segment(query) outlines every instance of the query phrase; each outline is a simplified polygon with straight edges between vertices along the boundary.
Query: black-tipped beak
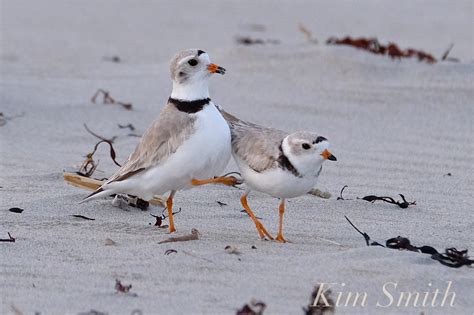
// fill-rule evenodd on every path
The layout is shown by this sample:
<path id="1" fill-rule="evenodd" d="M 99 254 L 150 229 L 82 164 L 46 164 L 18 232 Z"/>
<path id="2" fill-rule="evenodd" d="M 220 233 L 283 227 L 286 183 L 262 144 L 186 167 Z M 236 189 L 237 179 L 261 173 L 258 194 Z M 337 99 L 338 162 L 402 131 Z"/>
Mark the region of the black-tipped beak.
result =
<path id="1" fill-rule="evenodd" d="M 324 159 L 333 161 L 337 161 L 337 158 L 331 153 L 327 150 L 324 150 L 322 154 L 321 152 L 321 157 L 322 155 Z"/>
<path id="2" fill-rule="evenodd" d="M 212 63 L 207 68 L 210 73 L 217 73 L 222 75 L 225 74 L 226 69 L 222 67 Z"/>

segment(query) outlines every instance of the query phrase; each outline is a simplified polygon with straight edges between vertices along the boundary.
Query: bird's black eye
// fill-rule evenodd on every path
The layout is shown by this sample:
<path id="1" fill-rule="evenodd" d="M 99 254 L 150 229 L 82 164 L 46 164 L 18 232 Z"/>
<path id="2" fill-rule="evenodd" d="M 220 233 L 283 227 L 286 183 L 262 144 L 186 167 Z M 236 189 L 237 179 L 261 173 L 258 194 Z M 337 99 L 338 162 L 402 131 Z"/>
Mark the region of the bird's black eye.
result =
<path id="1" fill-rule="evenodd" d="M 307 150 L 311 148 L 311 146 L 307 143 L 303 143 L 302 146 L 303 149 Z"/>
<path id="2" fill-rule="evenodd" d="M 195 59 L 190 59 L 188 62 L 188 64 L 192 66 L 196 66 L 198 63 L 199 62 Z"/>

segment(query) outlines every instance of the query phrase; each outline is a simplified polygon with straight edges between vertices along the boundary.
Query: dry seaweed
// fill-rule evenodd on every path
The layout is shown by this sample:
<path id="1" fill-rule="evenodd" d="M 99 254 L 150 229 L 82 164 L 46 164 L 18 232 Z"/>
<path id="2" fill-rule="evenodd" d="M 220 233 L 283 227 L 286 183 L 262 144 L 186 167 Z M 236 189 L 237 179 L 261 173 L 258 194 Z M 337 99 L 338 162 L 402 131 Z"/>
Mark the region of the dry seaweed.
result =
<path id="1" fill-rule="evenodd" d="M 165 251 L 164 254 L 165 255 L 169 255 L 173 253 L 177 253 L 177 250 L 173 249 L 169 249 Z"/>
<path id="2" fill-rule="evenodd" d="M 402 199 L 402 201 L 397 201 L 392 198 L 393 197 L 383 196 L 369 195 L 362 197 L 357 197 L 357 199 L 359 199 L 367 201 L 373 203 L 376 201 L 381 201 L 399 206 L 401 208 L 407 208 L 412 205 L 416 205 L 416 201 L 412 201 L 412 202 L 406 200 L 404 195 L 403 194 L 399 194 L 399 195 Z M 336 200 L 355 200 L 353 199 L 346 199 L 342 196 L 344 191 L 348 186 L 346 185 L 344 186 L 343 186 L 340 192 L 340 196 L 336 198 L 338 199 Z"/>
<path id="3" fill-rule="evenodd" d="M 247 36 L 237 36 L 236 39 L 235 39 L 238 44 L 250 46 L 248 45 L 255 45 L 274 44 L 280 44 L 280 41 L 276 39 L 266 39 L 254 38 Z"/>
<path id="4" fill-rule="evenodd" d="M 191 233 L 183 236 L 174 236 L 170 237 L 167 239 L 159 242 L 158 244 L 160 244 L 172 242 L 178 242 L 185 241 L 198 240 L 199 238 L 199 232 L 197 229 L 193 228 L 191 231 Z"/>
<path id="5" fill-rule="evenodd" d="M 86 220 L 96 220 L 93 218 L 87 217 L 83 215 L 70 215 L 77 218 L 80 218 Z"/>
<path id="6" fill-rule="evenodd" d="M 237 310 L 236 315 L 262 315 L 266 307 L 265 303 L 261 301 L 257 301 L 253 299 L 249 302 L 251 303 L 246 304 L 239 310 Z"/>
<path id="7" fill-rule="evenodd" d="M 14 239 L 8 231 L 7 233 L 9 237 L 10 238 L 4 239 L 0 239 L 0 242 L 14 242 L 16 241 L 15 237 Z"/>
<path id="8" fill-rule="evenodd" d="M 319 285 L 314 288 L 310 298 L 310 302 L 307 307 L 304 307 L 303 310 L 305 315 L 325 315 L 334 314 L 335 310 L 335 304 L 333 299 L 331 290 L 324 291 L 324 294 L 320 294 L 320 298 L 319 299 L 318 294 L 321 289 Z M 316 301 L 317 297 L 319 300 Z"/>
<path id="9" fill-rule="evenodd" d="M 158 216 L 157 215 L 149 214 L 156 219 L 154 226 L 159 226 L 157 227 L 165 228 L 169 226 L 164 226 L 162 225 L 163 221 L 164 220 L 168 217 L 167 212 L 167 207 L 166 207 L 162 210 L 162 214 Z M 178 211 L 172 213 L 173 215 L 173 216 L 181 212 L 183 210 L 180 208 L 179 207 Z"/>
<path id="10" fill-rule="evenodd" d="M 116 291 L 116 293 L 129 293 L 132 287 L 132 284 L 127 285 L 123 285 L 120 280 L 116 279 L 115 287 Z"/>
<path id="11" fill-rule="evenodd" d="M 453 268 L 458 268 L 466 265 L 467 266 L 474 264 L 474 260 L 469 258 L 467 249 L 463 250 L 459 250 L 453 247 L 445 249 L 445 253 L 441 253 L 431 246 L 424 245 L 419 247 L 412 245 L 409 239 L 404 237 L 398 236 L 397 237 L 388 239 L 384 245 L 377 242 L 371 242 L 370 237 L 367 233 L 361 231 L 345 216 L 346 219 L 355 230 L 363 236 L 366 242 L 367 246 L 379 246 L 392 249 L 407 250 L 431 255 L 431 258 L 446 266 Z"/>
<path id="12" fill-rule="evenodd" d="M 134 131 L 135 129 L 135 127 L 130 123 L 126 125 L 117 124 L 119 125 L 117 126 L 121 129 L 127 128 L 131 130 L 129 131 Z"/>
<path id="13" fill-rule="evenodd" d="M 346 45 L 350 46 L 370 52 L 375 54 L 386 55 L 394 59 L 408 58 L 415 57 L 420 61 L 425 61 L 431 64 L 438 62 L 432 55 L 423 51 L 411 48 L 408 48 L 404 50 L 400 49 L 398 45 L 390 42 L 386 45 L 382 45 L 376 38 L 352 38 L 348 36 L 340 39 L 335 37 L 331 37 L 327 39 L 326 44 L 331 45 Z"/>
<path id="14" fill-rule="evenodd" d="M 15 213 L 21 213 L 25 210 L 17 207 L 12 207 L 14 208 L 10 208 L 9 211 Z"/>
<path id="15" fill-rule="evenodd" d="M 312 43 L 317 44 L 318 42 L 318 40 L 314 37 L 312 33 L 304 24 L 300 23 L 298 26 L 298 30 L 302 33 L 303 33 L 307 40 Z"/>
<path id="16" fill-rule="evenodd" d="M 113 143 L 117 137 L 118 136 L 113 136 L 113 137 L 109 139 L 99 135 L 88 128 L 88 126 L 84 123 L 83 125 L 87 132 L 88 132 L 95 137 L 99 138 L 99 139 Z"/>
<path id="17" fill-rule="evenodd" d="M 86 159 L 82 164 L 79 169 L 79 171 L 75 173 L 81 176 L 88 177 L 92 176 L 98 165 L 95 161 L 94 162 L 93 156 L 97 150 L 99 145 L 102 143 L 106 143 L 109 145 L 110 149 L 110 156 L 113 161 L 116 165 L 120 167 L 121 166 L 116 160 L 116 154 L 111 141 L 106 139 L 103 139 L 96 143 L 92 152 L 86 155 Z"/>
<path id="18" fill-rule="evenodd" d="M 126 109 L 128 110 L 132 110 L 132 104 L 130 103 L 126 103 L 118 101 L 111 97 L 109 92 L 102 89 L 98 89 L 91 99 L 91 102 L 95 104 L 97 99 L 101 94 L 102 96 L 102 104 L 113 104 L 121 106 Z"/>

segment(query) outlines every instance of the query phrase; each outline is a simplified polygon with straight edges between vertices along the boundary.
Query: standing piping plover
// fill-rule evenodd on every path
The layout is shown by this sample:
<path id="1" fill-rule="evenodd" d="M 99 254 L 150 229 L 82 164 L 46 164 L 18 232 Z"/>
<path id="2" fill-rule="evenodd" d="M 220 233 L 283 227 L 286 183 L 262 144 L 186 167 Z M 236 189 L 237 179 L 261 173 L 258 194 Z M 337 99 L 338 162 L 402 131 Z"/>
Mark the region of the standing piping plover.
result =
<path id="1" fill-rule="evenodd" d="M 158 117 L 145 132 L 135 150 L 129 157 L 125 164 L 98 189 L 86 198 L 82 202 L 100 197 L 115 194 L 128 194 L 147 201 L 157 194 L 170 193 L 166 203 L 169 216 L 169 229 L 170 233 L 175 231 L 172 209 L 174 196 L 176 191 L 190 188 L 193 186 L 211 183 L 235 184 L 235 178 L 223 177 L 213 178 L 224 170 L 230 158 L 231 152 L 231 137 L 229 127 L 219 111 L 209 97 L 208 82 L 212 73 L 225 74 L 225 69 L 210 62 L 208 54 L 201 50 L 190 49 L 179 52 L 172 60 L 170 67 L 173 84 L 172 92 L 167 104 Z"/>
<path id="2" fill-rule="evenodd" d="M 261 126 L 241 120 L 221 109 L 222 114 L 230 126 L 232 138 L 232 154 L 240 170 L 245 183 L 248 187 L 241 199 L 241 203 L 255 224 L 261 238 L 274 239 L 266 230 L 262 224 L 256 217 L 248 205 L 247 196 L 252 189 L 263 192 L 280 199 L 279 212 L 279 228 L 276 240 L 280 242 L 287 242 L 283 236 L 283 216 L 285 208 L 285 199 L 301 196 L 313 189 L 322 170 L 322 165 L 325 160 L 337 161 L 336 157 L 328 151 L 329 143 L 327 139 L 312 132 L 302 131 L 290 134 L 280 130 Z"/>

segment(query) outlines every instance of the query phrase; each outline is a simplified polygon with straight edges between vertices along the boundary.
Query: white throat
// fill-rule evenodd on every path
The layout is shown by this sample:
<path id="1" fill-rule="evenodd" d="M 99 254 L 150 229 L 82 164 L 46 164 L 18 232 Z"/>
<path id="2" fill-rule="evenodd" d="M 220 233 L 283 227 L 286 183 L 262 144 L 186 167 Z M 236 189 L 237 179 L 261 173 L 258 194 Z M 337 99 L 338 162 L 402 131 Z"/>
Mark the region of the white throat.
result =
<path id="1" fill-rule="evenodd" d="M 288 142 L 288 137 L 285 137 L 282 143 L 282 150 L 288 159 L 298 171 L 301 174 L 309 175 L 313 175 L 313 176 L 318 174 L 321 166 L 324 161 L 317 153 L 313 155 L 314 154 L 296 155 L 292 154 L 291 151 L 290 146 Z"/>
<path id="2" fill-rule="evenodd" d="M 173 82 L 173 86 L 172 90 L 171 97 L 175 99 L 189 101 L 193 101 L 195 100 L 209 98 L 209 94 L 208 81 L 207 79 L 201 79 L 196 81 L 181 83 Z"/>

